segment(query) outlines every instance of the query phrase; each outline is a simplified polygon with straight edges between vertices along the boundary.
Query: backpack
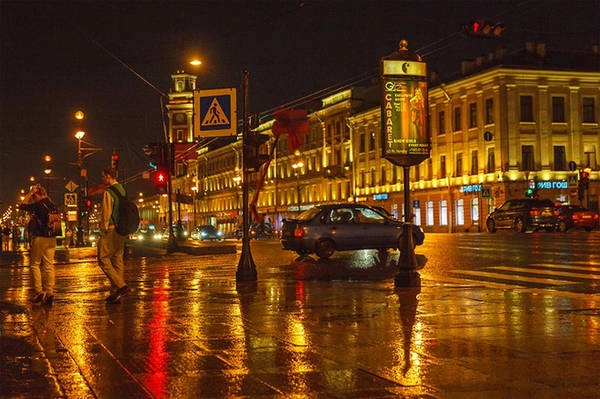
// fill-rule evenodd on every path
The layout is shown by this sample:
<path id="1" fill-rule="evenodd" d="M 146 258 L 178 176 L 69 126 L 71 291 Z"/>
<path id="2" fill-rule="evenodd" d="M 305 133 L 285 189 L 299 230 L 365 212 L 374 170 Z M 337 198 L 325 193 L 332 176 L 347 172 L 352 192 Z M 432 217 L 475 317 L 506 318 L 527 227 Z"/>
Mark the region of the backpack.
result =
<path id="1" fill-rule="evenodd" d="M 108 188 L 119 198 L 118 219 L 115 224 L 116 230 L 118 234 L 125 236 L 136 232 L 139 227 L 140 219 L 139 212 L 136 204 L 129 200 L 114 188 L 109 186 Z"/>
<path id="2" fill-rule="evenodd" d="M 50 207 L 43 201 L 40 203 L 45 207 L 48 212 L 46 223 L 41 222 L 42 229 L 41 233 L 46 237 L 51 237 L 62 236 L 62 231 L 61 214 L 57 210 L 55 206 L 50 201 Z M 47 226 L 44 230 L 44 223 Z"/>

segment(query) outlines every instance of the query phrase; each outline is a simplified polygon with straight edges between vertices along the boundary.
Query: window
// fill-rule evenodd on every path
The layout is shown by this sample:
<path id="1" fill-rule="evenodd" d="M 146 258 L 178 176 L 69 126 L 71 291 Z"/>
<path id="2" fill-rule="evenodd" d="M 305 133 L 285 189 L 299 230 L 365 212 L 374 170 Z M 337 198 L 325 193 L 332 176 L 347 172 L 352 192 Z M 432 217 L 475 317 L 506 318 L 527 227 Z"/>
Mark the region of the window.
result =
<path id="1" fill-rule="evenodd" d="M 454 176 L 460 176 L 464 173 L 463 172 L 462 153 L 457 153 L 456 156 L 456 167 L 455 171 Z"/>
<path id="2" fill-rule="evenodd" d="M 534 122 L 533 113 L 533 97 L 526 95 L 524 96 L 520 96 L 520 122 Z"/>
<path id="3" fill-rule="evenodd" d="M 460 198 L 456 200 L 456 225 L 461 226 L 465 225 L 464 208 L 464 199 Z"/>
<path id="4" fill-rule="evenodd" d="M 556 123 L 560 123 L 565 122 L 565 101 L 564 97 L 552 97 L 552 122 Z"/>
<path id="5" fill-rule="evenodd" d="M 413 208 L 413 215 L 414 215 L 413 219 L 413 223 L 418 226 L 422 225 L 421 224 L 421 209 L 419 208 Z"/>
<path id="6" fill-rule="evenodd" d="M 443 156 L 440 156 L 440 178 L 445 178 L 446 176 L 446 159 L 445 155 L 441 155 Z"/>
<path id="7" fill-rule="evenodd" d="M 494 124 L 494 120 L 493 99 L 490 98 L 485 100 L 485 123 L 488 124 Z"/>
<path id="8" fill-rule="evenodd" d="M 595 147 L 591 145 L 586 145 L 584 148 L 584 157 L 583 161 L 586 167 L 592 168 L 592 169 L 596 170 L 597 166 L 596 161 L 596 156 Z"/>
<path id="9" fill-rule="evenodd" d="M 376 178 L 376 169 L 374 168 L 373 167 L 370 171 L 370 186 L 373 187 L 377 185 Z"/>
<path id="10" fill-rule="evenodd" d="M 176 138 L 177 142 L 183 142 L 184 140 L 184 130 L 182 129 L 177 129 L 176 132 Z"/>
<path id="11" fill-rule="evenodd" d="M 491 173 L 495 171 L 496 168 L 495 163 L 495 155 L 494 148 L 490 148 L 488 149 L 487 158 L 487 173 Z"/>
<path id="12" fill-rule="evenodd" d="M 360 136 L 359 143 L 359 153 L 365 153 L 366 149 L 366 141 L 365 134 L 361 134 Z"/>
<path id="13" fill-rule="evenodd" d="M 522 166 L 521 170 L 532 171 L 530 170 L 535 170 L 534 153 L 534 149 L 533 145 L 524 145 L 520 148 L 522 148 Z"/>
<path id="14" fill-rule="evenodd" d="M 595 109 L 595 97 L 584 97 L 582 101 L 582 123 L 592 123 L 596 122 Z"/>
<path id="15" fill-rule="evenodd" d="M 385 166 L 382 166 L 381 169 L 381 176 L 380 181 L 381 185 L 383 185 L 387 184 L 387 179 L 386 170 Z"/>
<path id="16" fill-rule="evenodd" d="M 364 169 L 360 171 L 360 182 L 359 186 L 362 188 L 366 187 L 365 186 L 365 171 Z"/>
<path id="17" fill-rule="evenodd" d="M 455 109 L 454 107 L 454 122 L 453 120 L 454 126 L 454 131 L 460 131 L 461 129 L 461 109 L 460 107 L 456 107 Z"/>
<path id="18" fill-rule="evenodd" d="M 440 111 L 438 114 L 438 123 L 439 135 L 444 134 L 446 133 L 445 118 L 445 111 Z"/>
<path id="19" fill-rule="evenodd" d="M 473 150 L 471 153 L 471 175 L 475 175 L 478 174 L 479 170 L 478 163 L 478 152 L 477 150 Z"/>
<path id="20" fill-rule="evenodd" d="M 434 224 L 434 205 L 433 201 L 427 201 L 426 204 L 426 225 L 429 226 L 433 226 Z"/>
<path id="21" fill-rule="evenodd" d="M 559 171 L 566 171 L 567 169 L 567 164 L 566 157 L 565 146 L 555 146 L 553 147 L 554 151 L 554 170 Z"/>
<path id="22" fill-rule="evenodd" d="M 441 200 L 440 203 L 440 216 L 439 214 L 440 220 L 440 226 L 447 226 L 448 224 L 447 202 L 446 200 Z"/>
<path id="23" fill-rule="evenodd" d="M 372 131 L 369 135 L 369 151 L 371 151 L 375 150 L 375 133 L 373 132 Z"/>
<path id="24" fill-rule="evenodd" d="M 471 214 L 472 224 L 477 225 L 479 225 L 479 197 L 475 197 L 471 199 Z"/>
<path id="25" fill-rule="evenodd" d="M 477 104 L 475 103 L 470 103 L 469 106 L 469 127 L 472 128 L 477 127 Z"/>

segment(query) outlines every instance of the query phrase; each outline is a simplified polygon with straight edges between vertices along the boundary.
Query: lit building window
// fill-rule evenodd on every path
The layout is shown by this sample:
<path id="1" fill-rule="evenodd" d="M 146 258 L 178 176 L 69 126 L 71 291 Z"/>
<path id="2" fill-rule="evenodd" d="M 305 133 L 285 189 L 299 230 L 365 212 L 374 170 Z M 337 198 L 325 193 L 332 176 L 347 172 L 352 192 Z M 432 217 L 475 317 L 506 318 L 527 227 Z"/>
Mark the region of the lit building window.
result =
<path id="1" fill-rule="evenodd" d="M 429 226 L 433 226 L 434 224 L 434 202 L 432 201 L 427 201 L 426 204 L 426 225 Z"/>
<path id="2" fill-rule="evenodd" d="M 448 214 L 447 201 L 445 200 L 441 200 L 440 203 L 440 216 L 439 214 L 440 222 L 440 226 L 447 226 L 448 224 Z"/>
<path id="3" fill-rule="evenodd" d="M 464 226 L 465 222 L 464 207 L 464 199 L 460 198 L 456 200 L 456 225 L 460 226 Z"/>

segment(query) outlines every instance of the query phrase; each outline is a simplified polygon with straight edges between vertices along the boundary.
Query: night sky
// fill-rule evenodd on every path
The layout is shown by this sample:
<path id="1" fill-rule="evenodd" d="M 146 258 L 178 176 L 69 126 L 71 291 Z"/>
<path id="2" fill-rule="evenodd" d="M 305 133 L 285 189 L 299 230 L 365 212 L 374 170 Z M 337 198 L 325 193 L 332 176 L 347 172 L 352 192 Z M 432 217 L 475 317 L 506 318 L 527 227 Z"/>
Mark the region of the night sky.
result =
<path id="1" fill-rule="evenodd" d="M 600 43 L 600 0 L 552 1 L 463 1 L 441 0 L 403 1 L 155 1 L 103 2 L 9 1 L 0 0 L 0 213 L 16 201 L 20 189 L 27 188 L 29 175 L 41 177 L 44 167 L 43 154 L 54 156 L 51 191 L 59 192 L 69 178 L 77 181 L 75 125 L 73 114 L 79 108 L 86 112 L 85 128 L 89 144 L 104 150 L 85 159 L 91 185 L 99 183 L 101 168 L 108 165 L 113 148 L 117 148 L 127 176 L 136 175 L 146 168 L 141 146 L 162 139 L 160 96 L 141 76 L 163 93 L 169 90 L 171 73 L 181 69 L 198 75 L 198 88 L 239 87 L 243 68 L 250 72 L 249 97 L 251 112 L 262 112 L 343 82 L 351 82 L 378 68 L 380 58 L 396 50 L 399 39 L 408 39 L 410 49 L 423 55 L 431 70 L 446 72 L 458 70 L 461 59 L 472 59 L 503 46 L 511 51 L 523 48 L 526 41 L 545 41 L 549 49 L 589 49 L 593 43 Z M 480 18 L 504 22 L 506 29 L 502 39 L 488 40 L 468 38 L 459 33 L 461 25 Z M 150 188 L 149 182 L 139 179 L 127 187 L 136 191 Z M 195 55 L 205 63 L 197 69 L 185 65 Z"/>

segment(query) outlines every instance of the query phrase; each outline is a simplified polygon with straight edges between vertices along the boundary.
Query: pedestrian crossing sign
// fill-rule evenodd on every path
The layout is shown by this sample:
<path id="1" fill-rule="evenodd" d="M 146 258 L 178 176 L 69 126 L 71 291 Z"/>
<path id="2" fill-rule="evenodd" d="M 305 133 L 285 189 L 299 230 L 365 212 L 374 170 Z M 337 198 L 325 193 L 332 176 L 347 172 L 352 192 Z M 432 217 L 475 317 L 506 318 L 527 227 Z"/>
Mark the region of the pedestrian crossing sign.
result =
<path id="1" fill-rule="evenodd" d="M 194 137 L 228 136 L 237 134 L 237 111 L 236 88 L 225 88 L 223 89 L 215 89 L 194 91 Z"/>

